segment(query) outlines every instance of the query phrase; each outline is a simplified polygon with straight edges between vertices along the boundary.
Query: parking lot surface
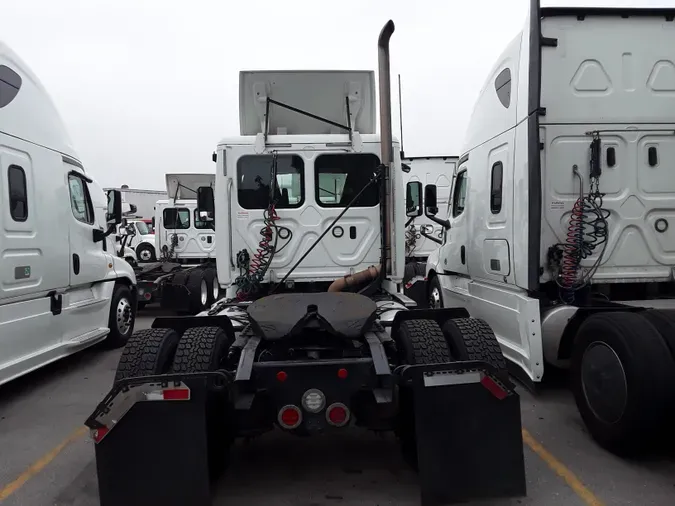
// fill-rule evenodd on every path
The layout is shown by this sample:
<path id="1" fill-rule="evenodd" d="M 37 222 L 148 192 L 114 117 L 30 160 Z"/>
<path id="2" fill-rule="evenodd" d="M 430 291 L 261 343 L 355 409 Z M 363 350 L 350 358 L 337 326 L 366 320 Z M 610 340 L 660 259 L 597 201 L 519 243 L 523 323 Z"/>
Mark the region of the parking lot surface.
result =
<path id="1" fill-rule="evenodd" d="M 98 501 L 93 444 L 82 424 L 110 387 L 120 352 L 92 349 L 37 371 L 0 388 L 0 505 L 5 506 L 96 506 Z M 328 436 L 303 439 L 274 433 L 247 443 L 237 443 L 233 451 L 231 468 L 218 485 L 213 505 L 282 506 L 414 506 L 419 504 L 419 491 L 416 477 L 401 460 L 393 437 L 383 437 L 355 429 Z M 520 387 L 528 492 L 525 498 L 476 502 L 471 504 L 510 505 L 612 505 L 665 506 L 675 504 L 675 452 L 667 448 L 660 454 L 638 461 L 622 460 L 600 449 L 585 431 L 570 394 L 561 383 L 544 389 L 536 397 Z M 156 312 L 151 309 L 140 314 L 137 328 L 148 328 Z M 450 475 L 454 466 L 461 465 L 449 456 L 445 464 Z M 489 461 L 484 471 L 489 473 Z"/>

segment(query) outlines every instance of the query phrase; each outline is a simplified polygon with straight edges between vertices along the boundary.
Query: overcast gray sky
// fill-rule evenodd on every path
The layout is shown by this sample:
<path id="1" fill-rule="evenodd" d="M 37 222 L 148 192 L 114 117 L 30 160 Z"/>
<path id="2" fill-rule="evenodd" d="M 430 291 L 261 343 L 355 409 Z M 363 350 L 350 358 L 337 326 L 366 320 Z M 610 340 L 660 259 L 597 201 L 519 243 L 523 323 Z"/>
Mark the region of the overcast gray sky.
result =
<path id="1" fill-rule="evenodd" d="M 56 103 L 85 166 L 102 185 L 163 189 L 166 172 L 213 172 L 211 154 L 220 137 L 238 135 L 238 72 L 243 69 L 376 69 L 376 41 L 381 27 L 391 17 L 397 28 L 392 40 L 392 78 L 401 73 L 403 86 L 404 138 L 406 155 L 458 155 L 474 101 L 490 69 L 506 44 L 522 29 L 529 0 L 322 0 L 260 0 L 244 2 L 209 0 L 0 0 L 0 37 L 22 57 L 42 81 Z M 593 5 L 621 5 L 633 2 L 594 0 Z M 554 5 L 585 4 L 590 2 L 558 0 Z M 644 6 L 655 0 L 642 0 Z"/>

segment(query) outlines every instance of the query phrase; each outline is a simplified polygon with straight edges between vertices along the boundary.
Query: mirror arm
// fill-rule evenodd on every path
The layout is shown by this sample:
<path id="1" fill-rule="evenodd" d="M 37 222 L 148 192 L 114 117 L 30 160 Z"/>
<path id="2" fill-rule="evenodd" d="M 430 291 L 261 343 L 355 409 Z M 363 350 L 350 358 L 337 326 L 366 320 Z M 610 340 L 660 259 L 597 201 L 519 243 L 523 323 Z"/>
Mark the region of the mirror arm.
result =
<path id="1" fill-rule="evenodd" d="M 409 217 L 409 218 L 405 224 L 406 229 L 413 221 L 414 221 L 416 217 Z"/>
<path id="2" fill-rule="evenodd" d="M 116 228 L 116 224 L 112 224 L 108 226 L 107 232 L 101 229 L 93 229 L 93 240 L 95 244 L 102 241 L 114 232 Z"/>
<path id="3" fill-rule="evenodd" d="M 450 224 L 449 220 L 445 219 L 440 219 L 434 216 L 433 216 L 426 214 L 427 218 L 436 223 L 444 227 L 446 230 L 450 229 Z"/>
<path id="4" fill-rule="evenodd" d="M 428 234 L 427 233 L 423 228 L 420 232 L 422 236 L 432 241 L 437 244 L 442 245 L 442 240 L 439 239 Z M 444 221 L 442 220 L 437 220 L 440 221 Z"/>

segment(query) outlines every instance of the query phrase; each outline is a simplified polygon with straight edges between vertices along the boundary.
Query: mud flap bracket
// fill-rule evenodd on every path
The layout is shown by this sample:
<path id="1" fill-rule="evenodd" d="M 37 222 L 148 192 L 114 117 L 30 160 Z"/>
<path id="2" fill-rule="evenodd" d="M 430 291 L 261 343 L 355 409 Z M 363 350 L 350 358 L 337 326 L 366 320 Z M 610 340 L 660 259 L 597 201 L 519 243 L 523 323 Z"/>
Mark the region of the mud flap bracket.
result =
<path id="1" fill-rule="evenodd" d="M 416 444 L 422 504 L 426 506 L 488 498 L 526 496 L 526 490 L 519 396 L 512 388 L 499 382 L 493 368 L 481 362 L 457 362 L 459 363 L 407 366 L 401 373 L 403 383 L 412 386 L 414 399 Z"/>

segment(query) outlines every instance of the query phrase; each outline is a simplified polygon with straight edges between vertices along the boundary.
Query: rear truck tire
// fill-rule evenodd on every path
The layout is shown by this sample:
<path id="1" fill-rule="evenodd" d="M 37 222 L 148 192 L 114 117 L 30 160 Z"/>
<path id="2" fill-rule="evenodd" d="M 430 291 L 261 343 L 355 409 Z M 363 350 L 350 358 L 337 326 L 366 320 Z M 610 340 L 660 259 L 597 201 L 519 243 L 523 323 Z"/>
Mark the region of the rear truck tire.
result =
<path id="1" fill-rule="evenodd" d="M 138 245 L 136 249 L 136 254 L 139 262 L 152 262 L 156 261 L 156 255 L 154 247 L 152 245 L 145 243 Z"/>
<path id="2" fill-rule="evenodd" d="M 604 448 L 617 455 L 632 456 L 649 450 L 666 421 L 675 381 L 675 363 L 657 328 L 643 314 L 631 312 L 608 312 L 593 314 L 586 319 L 578 330 L 572 353 L 571 376 L 571 386 L 579 412 L 592 437 Z"/>
<path id="3" fill-rule="evenodd" d="M 231 343 L 226 333 L 219 327 L 194 327 L 186 330 L 178 343 L 171 368 L 172 373 L 186 373 L 215 371 L 219 369 L 223 360 L 225 359 Z"/>
<path id="4" fill-rule="evenodd" d="M 204 278 L 206 279 L 208 292 L 209 292 L 208 307 L 209 307 L 215 302 L 219 299 L 220 291 L 220 287 L 218 283 L 217 273 L 216 269 L 212 267 L 207 267 L 209 268 L 204 269 Z"/>
<path id="5" fill-rule="evenodd" d="M 126 378 L 148 376 L 167 373 L 171 367 L 180 338 L 179 334 L 174 329 L 145 329 L 136 332 L 130 337 L 120 357 L 115 376 L 115 382 Z"/>
<path id="6" fill-rule="evenodd" d="M 675 310 L 662 310 L 650 309 L 641 313 L 658 331 L 671 352 L 671 356 L 675 359 Z"/>
<path id="7" fill-rule="evenodd" d="M 442 330 L 453 357 L 459 361 L 481 361 L 489 364 L 496 369 L 498 379 L 510 386 L 510 380 L 506 361 L 496 337 L 490 326 L 484 320 L 475 318 L 458 318 L 445 321 Z"/>
<path id="8" fill-rule="evenodd" d="M 190 293 L 189 298 L 189 310 L 191 314 L 197 314 L 203 311 L 209 307 L 210 292 L 208 282 L 205 276 L 205 270 L 201 268 L 194 268 L 188 273 L 186 286 Z"/>
<path id="9" fill-rule="evenodd" d="M 452 356 L 443 333 L 437 322 L 433 320 L 423 319 L 415 319 L 402 321 L 394 338 L 398 349 L 399 358 L 404 364 L 415 365 L 454 362 Z M 398 437 L 403 457 L 407 464 L 417 472 L 418 466 L 413 393 L 409 388 L 404 387 L 399 390 L 399 416 L 395 432 Z"/>
<path id="10" fill-rule="evenodd" d="M 216 371 L 220 368 L 227 356 L 231 342 L 226 333 L 219 327 L 193 327 L 185 331 L 178 344 L 171 368 L 171 373 L 188 373 Z M 229 449 L 234 440 L 234 430 L 232 408 L 223 392 L 216 392 L 208 394 L 206 410 L 209 472 L 212 482 L 227 468 Z"/>
<path id="11" fill-rule="evenodd" d="M 132 335 L 135 323 L 136 313 L 133 307 L 133 301 L 131 291 L 129 287 L 123 284 L 116 284 L 113 293 L 109 315 L 108 327 L 110 331 L 104 342 L 104 346 L 111 349 L 123 347 L 128 341 Z"/>
<path id="12" fill-rule="evenodd" d="M 443 308 L 442 291 L 438 276 L 433 276 L 428 283 L 428 307 L 431 309 L 438 309 Z"/>

